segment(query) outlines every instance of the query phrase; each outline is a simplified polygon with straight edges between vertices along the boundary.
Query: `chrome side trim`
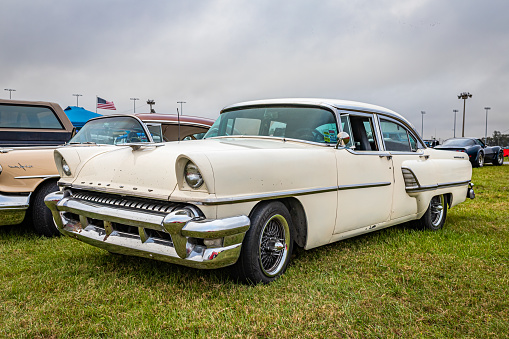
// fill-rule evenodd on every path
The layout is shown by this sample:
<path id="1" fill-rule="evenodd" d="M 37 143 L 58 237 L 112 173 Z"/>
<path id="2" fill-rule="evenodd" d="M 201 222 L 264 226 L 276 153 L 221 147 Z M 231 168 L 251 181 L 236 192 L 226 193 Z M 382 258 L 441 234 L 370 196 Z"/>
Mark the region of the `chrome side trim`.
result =
<path id="1" fill-rule="evenodd" d="M 421 186 L 414 188 L 406 188 L 407 193 L 412 193 L 421 192 L 440 189 L 442 188 L 453 187 L 468 185 L 470 183 L 470 179 L 465 181 L 455 182 L 443 183 L 432 185 Z"/>
<path id="2" fill-rule="evenodd" d="M 209 205 L 217 205 L 230 204 L 273 199 L 279 199 L 289 197 L 306 195 L 315 194 L 345 190 L 378 187 L 387 186 L 393 184 L 390 182 L 379 182 L 373 183 L 334 186 L 321 188 L 297 190 L 269 193 L 257 194 L 238 197 L 219 198 L 205 199 L 197 201 L 193 201 L 194 204 Z M 169 200 L 177 202 L 177 200 L 172 198 Z"/>
<path id="3" fill-rule="evenodd" d="M 13 178 L 16 179 L 31 179 L 36 178 L 47 179 L 56 178 L 60 178 L 60 176 L 58 175 L 34 175 L 32 176 L 20 176 Z"/>
<path id="4" fill-rule="evenodd" d="M 368 188 L 377 187 L 388 186 L 392 184 L 391 182 L 380 182 L 376 183 L 362 184 L 346 185 L 338 186 L 338 190 L 347 190 L 351 189 Z"/>

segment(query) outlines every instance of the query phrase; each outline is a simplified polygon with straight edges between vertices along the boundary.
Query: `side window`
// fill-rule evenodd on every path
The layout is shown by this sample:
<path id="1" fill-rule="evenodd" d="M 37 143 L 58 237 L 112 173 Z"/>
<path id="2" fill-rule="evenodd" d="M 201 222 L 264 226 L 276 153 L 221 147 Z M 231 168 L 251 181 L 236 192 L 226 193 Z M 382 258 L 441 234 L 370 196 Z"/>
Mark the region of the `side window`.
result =
<path id="1" fill-rule="evenodd" d="M 409 134 L 406 128 L 401 125 L 391 121 L 383 119 L 380 119 L 380 124 L 384 141 L 385 147 L 387 151 L 392 151 L 409 152 L 417 150 L 417 142 L 413 136 Z"/>
<path id="2" fill-rule="evenodd" d="M 350 114 L 348 118 L 343 125 L 343 115 L 342 118 L 343 131 L 348 132 L 348 128 L 350 128 L 350 141 L 348 145 L 351 145 L 351 148 L 357 151 L 375 151 L 379 150 L 376 140 L 376 136 L 374 130 L 373 120 L 371 116 L 358 116 Z M 349 126 L 345 123 L 349 120 Z"/>

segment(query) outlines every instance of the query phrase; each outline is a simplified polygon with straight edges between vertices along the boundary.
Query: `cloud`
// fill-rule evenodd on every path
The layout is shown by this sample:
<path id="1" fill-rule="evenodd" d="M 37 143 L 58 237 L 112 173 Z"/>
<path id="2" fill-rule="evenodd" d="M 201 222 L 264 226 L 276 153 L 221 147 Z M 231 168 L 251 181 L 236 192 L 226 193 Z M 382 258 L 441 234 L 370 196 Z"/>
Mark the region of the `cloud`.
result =
<path id="1" fill-rule="evenodd" d="M 420 127 L 420 110 L 426 110 L 424 135 L 452 136 L 452 109 L 459 109 L 461 104 L 455 95 L 468 90 L 474 95 L 467 103 L 467 134 L 484 135 L 484 106 L 490 105 L 490 131 L 509 129 L 508 104 L 504 98 L 508 75 L 508 29 L 506 15 L 509 5 L 505 0 L 476 1 L 472 0 L 423 0 L 404 2 L 394 0 L 312 1 L 246 1 L 230 0 L 208 1 L 90 1 L 77 3 L 61 0 L 28 3 L 4 0 L 0 16 L 0 30 L 8 33 L 1 36 L 0 70 L 4 87 L 17 88 L 14 96 L 20 99 L 53 100 L 64 106 L 76 104 L 72 93 L 81 93 L 80 104 L 93 111 L 96 94 L 114 101 L 120 113 L 132 111 L 133 103 L 129 98 L 138 97 L 140 110 L 149 108 L 143 103 L 146 99 L 156 99 L 156 111 L 175 113 L 178 100 L 185 100 L 184 113 L 215 117 L 223 106 L 239 101 L 275 97 L 328 97 L 357 100 L 382 105 L 400 112 Z"/>

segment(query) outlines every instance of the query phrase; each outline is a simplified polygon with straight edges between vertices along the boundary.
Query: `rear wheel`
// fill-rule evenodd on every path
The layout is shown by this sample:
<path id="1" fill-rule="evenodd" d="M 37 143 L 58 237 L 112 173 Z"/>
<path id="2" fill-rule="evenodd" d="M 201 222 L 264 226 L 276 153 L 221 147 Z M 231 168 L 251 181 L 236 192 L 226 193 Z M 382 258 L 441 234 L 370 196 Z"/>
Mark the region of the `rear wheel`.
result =
<path id="1" fill-rule="evenodd" d="M 475 163 L 475 167 L 483 167 L 484 165 L 484 154 L 481 152 L 479 152 L 477 158 L 476 162 Z"/>
<path id="2" fill-rule="evenodd" d="M 425 229 L 434 231 L 438 230 L 442 228 L 445 222 L 447 214 L 447 201 L 445 195 L 437 195 L 439 196 L 434 196 L 431 200 L 428 208 L 424 215 L 417 222 L 417 227 L 421 229 Z"/>
<path id="3" fill-rule="evenodd" d="M 268 283 L 275 280 L 284 273 L 289 263 L 293 247 L 293 231 L 291 223 L 291 218 L 287 208 L 280 202 L 276 201 L 274 202 L 264 203 L 257 207 L 251 215 L 251 226 L 246 235 L 243 243 L 240 257 L 234 268 L 238 278 L 251 283 Z"/>
<path id="4" fill-rule="evenodd" d="M 493 160 L 493 165 L 498 166 L 502 165 L 504 161 L 503 151 L 501 150 L 500 150 L 497 155 Z"/>
<path id="5" fill-rule="evenodd" d="M 51 237 L 61 235 L 55 223 L 51 212 L 44 202 L 44 198 L 50 193 L 58 191 L 58 185 L 54 182 L 48 182 L 43 184 L 38 190 L 35 195 L 32 204 L 32 215 L 33 225 L 35 230 L 38 234 L 43 235 L 47 237 Z"/>

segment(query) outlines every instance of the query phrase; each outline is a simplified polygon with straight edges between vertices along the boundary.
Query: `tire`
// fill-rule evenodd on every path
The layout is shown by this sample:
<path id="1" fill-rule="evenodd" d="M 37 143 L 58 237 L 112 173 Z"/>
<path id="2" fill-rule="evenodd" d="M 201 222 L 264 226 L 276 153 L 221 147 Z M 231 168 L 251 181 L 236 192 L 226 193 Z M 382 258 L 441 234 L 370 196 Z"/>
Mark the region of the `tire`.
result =
<path id="1" fill-rule="evenodd" d="M 479 168 L 484 166 L 484 154 L 481 152 L 479 152 L 477 156 L 477 158 L 473 167 L 479 167 Z"/>
<path id="2" fill-rule="evenodd" d="M 275 201 L 273 202 L 263 203 L 255 208 L 250 217 L 251 221 L 251 226 L 244 239 L 239 259 L 233 268 L 236 277 L 246 282 L 255 284 L 260 283 L 269 283 L 275 280 L 284 273 L 290 261 L 293 248 L 294 231 L 291 222 L 291 218 L 287 208 L 281 202 Z"/>
<path id="3" fill-rule="evenodd" d="M 419 229 L 435 231 L 442 229 L 446 219 L 447 213 L 447 201 L 445 195 L 437 195 L 439 196 L 434 196 L 431 200 L 428 208 L 424 215 L 416 222 L 417 226 Z"/>
<path id="4" fill-rule="evenodd" d="M 500 166 L 503 165 L 504 159 L 503 152 L 501 149 L 493 160 L 492 163 L 492 164 L 496 166 Z"/>
<path id="5" fill-rule="evenodd" d="M 50 193 L 58 191 L 58 187 L 56 182 L 46 182 L 48 183 L 43 183 L 35 194 L 32 203 L 32 215 L 33 225 L 35 232 L 39 234 L 48 237 L 60 236 L 60 233 L 55 223 L 51 212 L 44 202 L 44 198 Z"/>

